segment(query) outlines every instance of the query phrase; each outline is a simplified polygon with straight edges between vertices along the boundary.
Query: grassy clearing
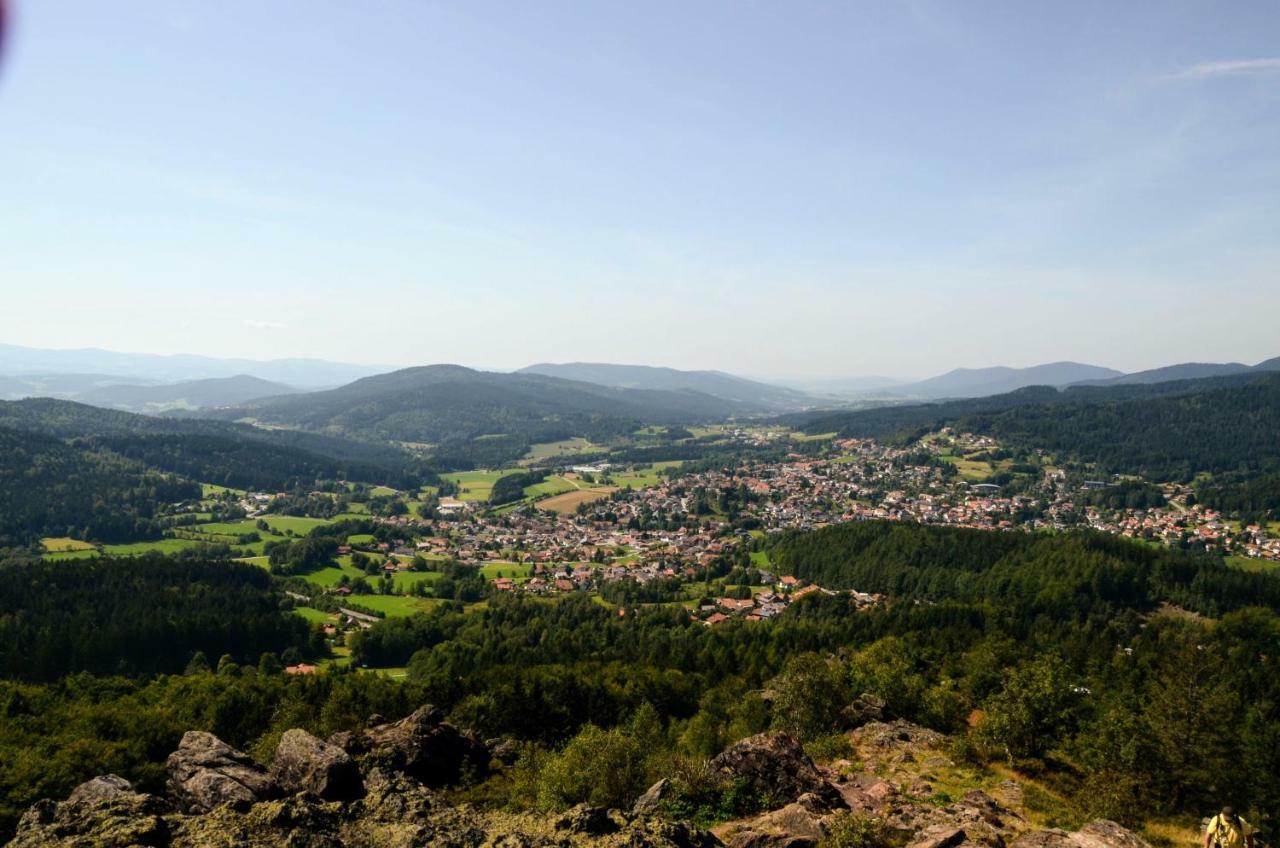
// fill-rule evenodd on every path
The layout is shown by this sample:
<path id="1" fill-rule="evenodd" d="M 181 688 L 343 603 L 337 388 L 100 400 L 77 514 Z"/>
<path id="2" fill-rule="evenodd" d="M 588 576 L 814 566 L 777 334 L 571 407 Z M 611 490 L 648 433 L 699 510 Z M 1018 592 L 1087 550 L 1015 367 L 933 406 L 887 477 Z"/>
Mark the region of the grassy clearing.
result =
<path id="1" fill-rule="evenodd" d="M 1262 573 L 1272 572 L 1280 569 L 1280 562 L 1252 557 L 1233 555 L 1224 558 L 1227 565 L 1247 572 Z"/>
<path id="2" fill-rule="evenodd" d="M 646 488 L 656 486 L 666 482 L 667 478 L 661 473 L 664 468 L 680 467 L 682 461 L 662 461 L 636 470 L 613 473 L 609 475 L 615 486 L 622 488 L 629 486 L 634 489 Z"/>
<path id="3" fill-rule="evenodd" d="M 767 551 L 753 551 L 749 553 L 751 564 L 758 568 L 766 568 L 770 567 L 771 563 L 769 555 Z"/>
<path id="4" fill-rule="evenodd" d="M 527 498 L 555 495 L 574 490 L 578 487 L 575 483 L 561 476 L 552 476 L 540 483 L 525 487 L 524 493 Z"/>
<path id="5" fill-rule="evenodd" d="M 47 537 L 40 540 L 44 551 L 52 553 L 76 551 L 92 550 L 95 546 L 91 543 L 67 537 Z"/>
<path id="6" fill-rule="evenodd" d="M 534 569 L 531 565 L 512 562 L 487 562 L 482 565 L 480 569 L 481 576 L 488 580 L 499 576 L 510 577 L 528 577 L 532 575 Z"/>
<path id="7" fill-rule="evenodd" d="M 389 617 L 405 617 L 429 610 L 443 601 L 396 595 L 363 595 L 352 598 L 352 603 L 383 613 Z"/>
<path id="8" fill-rule="evenodd" d="M 295 607 L 293 611 L 311 623 L 326 624 L 335 622 L 337 618 L 335 615 L 308 607 Z"/>
<path id="9" fill-rule="evenodd" d="M 287 531 L 292 530 L 295 535 L 304 536 L 316 527 L 330 524 L 331 520 L 314 518 L 287 516 L 262 516 L 272 531 L 282 535 Z"/>
<path id="10" fill-rule="evenodd" d="M 134 556 L 141 555 L 151 552 L 156 552 L 169 554 L 200 546 L 202 542 L 192 540 L 167 538 L 155 541 L 112 545 L 103 545 L 103 552 L 115 556 Z"/>
<path id="11" fill-rule="evenodd" d="M 479 471 L 457 472 L 441 475 L 444 479 L 448 480 L 458 486 L 457 499 L 464 501 L 485 501 L 489 498 L 494 483 L 503 476 L 514 472 L 509 470 L 505 471 Z"/>
<path id="12" fill-rule="evenodd" d="M 243 496 L 247 494 L 246 490 L 227 487 L 204 483 L 202 486 L 202 496 L 206 498 L 225 493 L 230 493 L 239 496 Z"/>
<path id="13" fill-rule="evenodd" d="M 792 441 L 801 442 L 825 441 L 834 439 L 838 433 L 834 432 L 819 434 L 806 434 L 798 431 L 789 433 L 789 437 Z"/>
<path id="14" fill-rule="evenodd" d="M 599 453 L 608 451 L 606 447 L 595 445 L 585 438 L 575 437 L 570 439 L 547 443 L 540 443 L 532 445 L 527 453 L 521 458 L 520 463 L 524 465 L 558 457 L 589 453 Z"/>

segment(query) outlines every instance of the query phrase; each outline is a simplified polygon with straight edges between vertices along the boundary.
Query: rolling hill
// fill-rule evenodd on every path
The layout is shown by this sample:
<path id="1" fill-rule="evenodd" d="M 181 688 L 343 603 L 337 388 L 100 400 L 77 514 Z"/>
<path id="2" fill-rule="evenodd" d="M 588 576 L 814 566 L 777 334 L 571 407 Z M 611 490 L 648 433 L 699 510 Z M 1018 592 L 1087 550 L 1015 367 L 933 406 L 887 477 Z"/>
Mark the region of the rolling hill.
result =
<path id="1" fill-rule="evenodd" d="M 0 429 L 55 439 L 74 449 L 132 463 L 146 470 L 179 474 L 187 479 L 242 488 L 277 491 L 323 479 L 347 479 L 373 483 L 410 484 L 435 479 L 425 464 L 397 447 L 319 434 L 264 429 L 222 421 L 158 418 L 55 399 L 40 398 L 0 403 Z"/>
<path id="2" fill-rule="evenodd" d="M 800 391 L 743 378 L 719 371 L 688 371 L 661 367 L 576 362 L 559 364 L 543 363 L 529 366 L 516 373 L 535 374 L 611 387 L 672 392 L 700 392 L 750 409 L 772 412 L 801 409 L 817 405 L 820 401 Z"/>

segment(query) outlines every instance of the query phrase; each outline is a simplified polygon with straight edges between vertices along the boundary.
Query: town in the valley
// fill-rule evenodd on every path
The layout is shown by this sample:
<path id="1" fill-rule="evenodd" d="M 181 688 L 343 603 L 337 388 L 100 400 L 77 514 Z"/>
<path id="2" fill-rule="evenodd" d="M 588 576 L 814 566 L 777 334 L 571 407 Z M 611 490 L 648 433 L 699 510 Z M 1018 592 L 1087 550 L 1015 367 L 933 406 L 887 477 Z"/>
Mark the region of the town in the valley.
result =
<path id="1" fill-rule="evenodd" d="M 1235 522 L 1197 503 L 1191 488 L 1175 485 L 1153 486 L 1136 479 L 1092 476 L 1055 467 L 1047 456 L 1012 457 L 990 438 L 943 430 L 903 447 L 889 446 L 870 439 L 806 439 L 764 428 L 726 428 L 719 438 L 726 444 L 780 446 L 771 459 L 746 458 L 726 463 L 669 463 L 641 468 L 600 458 L 571 457 L 564 465 L 544 462 L 536 479 L 514 503 L 496 505 L 486 496 L 496 480 L 524 470 L 447 474 L 448 489 L 407 492 L 384 488 L 362 495 L 221 492 L 223 507 L 242 510 L 244 526 L 273 532 L 274 517 L 340 496 L 348 512 L 335 518 L 371 522 L 377 532 L 352 534 L 340 540 L 333 565 L 301 577 L 311 589 L 292 592 L 298 602 L 338 612 L 338 622 L 325 621 L 331 635 L 343 626 L 366 627 L 383 615 L 407 614 L 449 597 L 474 604 L 497 592 L 547 596 L 589 592 L 624 615 L 629 605 L 678 604 L 706 624 L 772 618 L 809 593 L 838 593 L 775 571 L 767 553 L 770 535 L 852 521 L 883 520 L 1024 532 L 1087 528 L 1160 545 L 1221 551 L 1240 567 L 1260 567 L 1280 559 L 1280 528 Z M 176 532 L 184 541 L 217 541 L 219 530 L 195 525 Z M 875 593 L 846 592 L 853 604 L 870 607 L 881 600 Z M 473 574 L 468 595 L 455 582 L 450 576 Z M 265 563 L 261 547 L 239 550 L 232 551 Z M 253 534 L 238 541 L 261 544 Z"/>

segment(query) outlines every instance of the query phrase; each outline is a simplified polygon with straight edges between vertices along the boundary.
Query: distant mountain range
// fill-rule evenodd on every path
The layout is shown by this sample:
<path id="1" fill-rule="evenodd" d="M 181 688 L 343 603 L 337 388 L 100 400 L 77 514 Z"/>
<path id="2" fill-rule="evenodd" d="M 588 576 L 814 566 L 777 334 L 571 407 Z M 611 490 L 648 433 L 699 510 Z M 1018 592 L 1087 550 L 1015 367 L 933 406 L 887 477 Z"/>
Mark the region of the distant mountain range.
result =
<path id="1" fill-rule="evenodd" d="M 362 377 L 392 370 L 388 367 L 351 364 L 304 358 L 271 360 L 227 359 L 185 354 L 167 355 L 116 352 L 94 348 L 71 350 L 41 349 L 0 343 L 0 374 L 13 375 L 112 375 L 117 383 L 134 382 L 171 382 L 246 375 L 301 388 L 316 388 L 340 385 Z"/>
<path id="2" fill-rule="evenodd" d="M 1117 376 L 1109 379 L 1079 381 L 1076 385 L 1105 385 L 1150 384 L 1201 378 L 1226 376 L 1254 372 L 1260 373 L 1280 370 L 1280 357 L 1275 357 L 1251 366 L 1240 363 L 1185 363 Z"/>
<path id="3" fill-rule="evenodd" d="M 113 385 L 98 387 L 75 396 L 76 401 L 97 406 L 139 412 L 161 412 L 176 409 L 195 409 L 205 407 L 222 407 L 243 404 L 260 398 L 290 394 L 299 391 L 289 386 L 246 375 L 156 385 Z"/>
<path id="4" fill-rule="evenodd" d="M 1057 362 L 1025 368 L 993 367 L 976 369 L 958 368 L 939 376 L 921 381 L 892 387 L 893 394 L 925 399 L 979 397 L 1011 392 L 1023 387 L 1037 385 L 1062 386 L 1093 380 L 1105 380 L 1122 377 L 1122 372 L 1103 367 L 1073 362 Z"/>
<path id="5" fill-rule="evenodd" d="M 789 388 L 747 379 L 718 371 L 687 371 L 661 367 L 576 362 L 560 364 L 534 364 L 516 373 L 536 374 L 612 387 L 674 392 L 698 392 L 727 401 L 744 409 L 765 412 L 785 411 L 820 405 L 822 401 L 808 394 Z"/>

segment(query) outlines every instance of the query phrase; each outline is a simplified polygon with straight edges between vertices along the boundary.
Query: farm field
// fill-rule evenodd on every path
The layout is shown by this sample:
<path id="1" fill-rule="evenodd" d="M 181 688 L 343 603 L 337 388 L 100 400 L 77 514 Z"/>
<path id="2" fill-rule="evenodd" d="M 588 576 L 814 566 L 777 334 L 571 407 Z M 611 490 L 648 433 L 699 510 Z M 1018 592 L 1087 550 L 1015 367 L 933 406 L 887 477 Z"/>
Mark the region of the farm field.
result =
<path id="1" fill-rule="evenodd" d="M 58 552 L 65 552 L 91 550 L 94 548 L 94 544 L 87 542 L 67 537 L 46 537 L 41 540 L 41 545 L 44 550 L 51 553 Z"/>
<path id="2" fill-rule="evenodd" d="M 552 476 L 540 483 L 525 487 L 524 492 L 526 498 L 560 494 L 578 488 L 577 484 L 561 476 Z"/>
<path id="3" fill-rule="evenodd" d="M 540 501 L 535 505 L 540 509 L 566 514 L 573 513 L 580 504 L 594 502 L 606 498 L 617 489 L 610 487 L 599 487 L 578 489 Z"/>

